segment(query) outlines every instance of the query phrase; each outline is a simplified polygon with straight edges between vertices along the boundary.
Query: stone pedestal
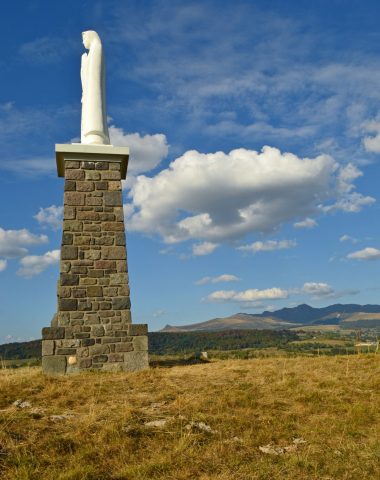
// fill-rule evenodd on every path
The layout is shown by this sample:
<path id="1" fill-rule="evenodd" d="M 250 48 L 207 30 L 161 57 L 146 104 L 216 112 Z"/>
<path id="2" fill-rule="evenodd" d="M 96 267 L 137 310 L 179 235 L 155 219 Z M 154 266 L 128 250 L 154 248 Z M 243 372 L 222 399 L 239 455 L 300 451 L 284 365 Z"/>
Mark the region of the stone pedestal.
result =
<path id="1" fill-rule="evenodd" d="M 80 145 L 56 145 L 56 154 L 58 175 L 65 178 L 64 197 L 64 209 L 60 272 L 57 291 L 58 307 L 50 326 L 42 329 L 42 367 L 46 374 L 67 374 L 84 370 L 135 371 L 148 367 L 148 351 L 147 324 L 131 324 L 130 302 L 121 183 L 126 176 L 129 149 L 124 147 Z"/>

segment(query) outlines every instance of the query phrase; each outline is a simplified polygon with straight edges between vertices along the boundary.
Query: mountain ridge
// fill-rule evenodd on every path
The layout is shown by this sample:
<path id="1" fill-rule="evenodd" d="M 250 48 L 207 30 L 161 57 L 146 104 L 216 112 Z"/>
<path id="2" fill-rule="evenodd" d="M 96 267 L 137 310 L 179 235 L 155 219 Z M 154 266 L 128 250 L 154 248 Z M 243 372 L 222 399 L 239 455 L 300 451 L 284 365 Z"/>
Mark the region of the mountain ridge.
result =
<path id="1" fill-rule="evenodd" d="M 257 314 L 252 314 L 240 312 L 227 317 L 218 317 L 202 322 L 186 325 L 177 326 L 167 325 L 159 331 L 164 332 L 208 331 L 226 330 L 232 328 L 237 329 L 283 329 L 314 325 L 343 325 L 344 328 L 349 328 L 352 323 L 352 328 L 359 322 L 363 322 L 363 328 L 371 328 L 371 322 L 376 326 L 380 326 L 380 305 L 370 304 L 363 305 L 357 304 L 335 304 L 325 307 L 312 307 L 306 304 L 301 304 L 295 307 L 287 307 L 271 312 L 267 311 Z"/>

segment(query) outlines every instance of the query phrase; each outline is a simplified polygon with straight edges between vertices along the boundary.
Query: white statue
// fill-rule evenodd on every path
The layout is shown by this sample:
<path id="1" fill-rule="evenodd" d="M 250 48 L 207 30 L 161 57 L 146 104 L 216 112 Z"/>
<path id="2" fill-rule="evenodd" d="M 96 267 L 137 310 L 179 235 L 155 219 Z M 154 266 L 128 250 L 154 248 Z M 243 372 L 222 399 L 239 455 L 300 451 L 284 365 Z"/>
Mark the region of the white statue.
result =
<path id="1" fill-rule="evenodd" d="M 102 50 L 102 45 L 98 34 L 94 31 L 90 31 L 82 32 L 83 40 L 83 44 L 90 52 L 82 54 L 81 71 L 82 93 L 81 141 L 82 144 L 99 144 L 106 145 L 110 144 L 107 122 L 106 112 L 105 89 L 105 75 L 104 58 Z"/>

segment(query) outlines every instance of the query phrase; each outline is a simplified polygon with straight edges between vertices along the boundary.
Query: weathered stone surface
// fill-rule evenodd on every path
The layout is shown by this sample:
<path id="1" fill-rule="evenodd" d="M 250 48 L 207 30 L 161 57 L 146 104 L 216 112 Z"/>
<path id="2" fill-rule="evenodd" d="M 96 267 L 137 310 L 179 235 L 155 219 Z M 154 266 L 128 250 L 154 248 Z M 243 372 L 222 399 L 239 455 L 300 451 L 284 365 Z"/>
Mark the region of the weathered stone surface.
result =
<path id="1" fill-rule="evenodd" d="M 128 329 L 129 335 L 133 336 L 140 335 L 147 335 L 148 331 L 147 324 L 130 324 L 129 326 L 128 324 Z"/>
<path id="2" fill-rule="evenodd" d="M 128 352 L 124 353 L 124 357 L 123 370 L 132 372 L 141 370 L 149 368 L 148 352 L 138 351 L 137 352 L 133 351 L 134 352 Z"/>
<path id="3" fill-rule="evenodd" d="M 64 260 L 70 260 L 77 259 L 78 257 L 78 247 L 70 245 L 63 245 L 61 248 L 61 259 Z"/>
<path id="4" fill-rule="evenodd" d="M 133 337 L 133 347 L 134 351 L 148 351 L 148 337 L 144 335 L 140 336 L 137 336 Z"/>
<path id="5" fill-rule="evenodd" d="M 50 340 L 63 339 L 65 336 L 65 328 L 63 327 L 44 327 L 42 330 L 42 336 L 43 340 Z"/>
<path id="6" fill-rule="evenodd" d="M 121 353 L 110 353 L 108 356 L 108 361 L 112 363 L 113 362 L 123 362 L 124 360 L 124 355 Z"/>
<path id="7" fill-rule="evenodd" d="M 107 206 L 122 206 L 122 196 L 121 191 L 105 191 L 104 194 L 104 205 Z"/>
<path id="8" fill-rule="evenodd" d="M 65 205 L 74 206 L 78 206 L 85 205 L 85 195 L 84 193 L 74 192 L 65 192 L 64 197 L 64 199 Z"/>
<path id="9" fill-rule="evenodd" d="M 43 356 L 42 359 L 42 368 L 45 374 L 56 375 L 65 374 L 66 372 L 66 357 L 64 356 L 60 356 L 54 355 L 52 356 Z"/>
<path id="10" fill-rule="evenodd" d="M 90 297 L 101 297 L 103 294 L 103 290 L 101 286 L 91 286 L 87 287 L 87 295 Z"/>
<path id="11" fill-rule="evenodd" d="M 102 248 L 102 259 L 109 260 L 114 260 L 125 259 L 126 255 L 125 248 L 121 246 L 106 246 Z"/>
<path id="12" fill-rule="evenodd" d="M 77 310 L 78 304 L 77 300 L 75 299 L 70 299 L 62 298 L 64 299 L 59 299 L 59 309 L 63 311 L 66 311 Z"/>
<path id="13" fill-rule="evenodd" d="M 54 340 L 43 340 L 42 343 L 42 356 L 54 355 L 55 344 Z"/>
<path id="14" fill-rule="evenodd" d="M 108 361 L 108 356 L 106 355 L 94 355 L 93 358 L 93 362 L 96 363 L 104 363 Z"/>
<path id="15" fill-rule="evenodd" d="M 115 274 L 110 274 L 110 285 L 119 285 L 128 283 L 128 277 L 127 273 L 113 273 Z"/>
<path id="16" fill-rule="evenodd" d="M 76 353 L 76 349 L 74 348 L 57 348 L 57 350 L 56 354 L 59 355 L 75 355 Z"/>
<path id="17" fill-rule="evenodd" d="M 67 160 L 66 160 L 64 164 L 65 168 L 65 170 L 68 169 L 73 169 L 78 168 L 80 167 L 80 163 L 79 161 Z"/>
<path id="18" fill-rule="evenodd" d="M 65 171 L 65 179 L 68 180 L 81 180 L 85 178 L 85 173 L 83 170 L 71 169 L 73 170 L 69 170 Z"/>
<path id="19" fill-rule="evenodd" d="M 116 310 L 129 309 L 130 307 L 130 298 L 126 296 L 127 297 L 116 297 L 112 298 L 112 309 Z"/>
<path id="20" fill-rule="evenodd" d="M 115 346 L 115 352 L 126 352 L 133 351 L 134 349 L 132 342 L 120 342 L 122 343 L 117 343 Z M 140 337 L 143 338 L 145 337 Z"/>
<path id="21" fill-rule="evenodd" d="M 60 268 L 61 272 L 58 288 L 58 311 L 51 326 L 43 331 L 43 369 L 48 373 L 75 373 L 87 369 L 114 371 L 133 371 L 147 367 L 147 330 L 146 325 L 131 326 L 129 291 L 126 256 L 124 224 L 120 176 L 121 162 L 92 161 L 66 161 L 64 197 L 64 214 Z"/>

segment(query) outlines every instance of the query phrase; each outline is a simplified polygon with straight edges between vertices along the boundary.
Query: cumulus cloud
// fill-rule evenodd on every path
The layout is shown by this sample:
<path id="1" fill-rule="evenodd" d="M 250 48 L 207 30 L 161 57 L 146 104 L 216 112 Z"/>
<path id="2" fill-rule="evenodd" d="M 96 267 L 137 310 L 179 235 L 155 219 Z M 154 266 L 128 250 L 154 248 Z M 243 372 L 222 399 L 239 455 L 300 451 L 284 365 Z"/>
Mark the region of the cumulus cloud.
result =
<path id="1" fill-rule="evenodd" d="M 41 225 L 48 226 L 54 230 L 58 230 L 62 226 L 63 206 L 58 206 L 52 205 L 45 208 L 40 208 L 38 213 L 34 217 Z"/>
<path id="2" fill-rule="evenodd" d="M 60 249 L 49 251 L 42 255 L 28 255 L 20 259 L 21 268 L 16 272 L 19 275 L 26 278 L 30 278 L 41 273 L 45 270 L 50 266 L 59 263 L 60 259 Z"/>
<path id="3" fill-rule="evenodd" d="M 296 246 L 297 244 L 295 240 L 279 240 L 281 241 L 273 240 L 263 241 L 257 241 L 251 244 L 244 245 L 237 248 L 238 250 L 255 253 L 261 251 L 266 251 L 264 252 L 279 250 L 292 248 Z"/>
<path id="4" fill-rule="evenodd" d="M 228 274 L 224 274 L 214 277 L 207 276 L 200 279 L 195 282 L 196 285 L 215 284 L 215 283 L 226 282 L 235 282 L 240 280 L 240 278 L 234 275 Z"/>
<path id="5" fill-rule="evenodd" d="M 380 259 L 380 250 L 376 248 L 371 247 L 367 247 L 363 249 L 349 254 L 347 256 L 348 259 L 363 260 L 367 261 L 372 260 L 376 260 Z"/>
<path id="6" fill-rule="evenodd" d="M 307 218 L 303 220 L 298 222 L 294 222 L 293 226 L 298 229 L 302 229 L 306 228 L 307 229 L 311 229 L 317 226 L 318 224 L 315 220 L 310 218 Z"/>
<path id="7" fill-rule="evenodd" d="M 214 302 L 255 302 L 269 299 L 271 300 L 284 299 L 288 297 L 288 291 L 277 287 L 273 287 L 273 288 L 261 290 L 257 289 L 250 289 L 243 291 L 236 291 L 232 290 L 226 291 L 224 290 L 216 291 L 207 296 L 207 300 Z"/>
<path id="8" fill-rule="evenodd" d="M 322 207 L 329 202 L 331 208 L 343 195 L 355 195 L 350 186 L 349 179 L 353 180 L 358 174 L 349 176 L 350 171 L 343 169 L 328 155 L 320 155 L 314 158 L 300 158 L 290 153 L 281 153 L 278 149 L 266 146 L 260 153 L 242 148 L 226 153 L 203 154 L 196 151 L 189 151 L 171 163 L 170 166 L 151 178 L 144 176 L 139 176 L 129 193 L 131 213 L 129 219 L 129 229 L 148 234 L 156 233 L 162 237 L 166 243 L 175 243 L 191 239 L 196 239 L 216 243 L 244 237 L 248 233 L 274 231 L 284 223 L 298 217 L 304 218 L 313 213 L 320 212 Z M 360 203 L 356 198 L 356 206 Z M 336 201 L 331 204 L 331 199 Z"/>
<path id="9" fill-rule="evenodd" d="M 192 254 L 195 256 L 203 256 L 208 255 L 214 252 L 215 250 L 219 245 L 215 243 L 209 242 L 205 242 L 198 244 L 194 244 L 192 247 Z"/>
<path id="10" fill-rule="evenodd" d="M 110 140 L 112 145 L 117 146 L 126 146 L 130 148 L 130 158 L 128 168 L 128 176 L 135 176 L 140 173 L 150 171 L 159 165 L 163 159 L 167 156 L 169 147 L 165 134 L 155 134 L 151 135 L 147 134 L 142 136 L 138 133 L 125 133 L 121 128 L 111 125 L 109 128 Z"/>
<path id="11" fill-rule="evenodd" d="M 14 230 L 6 230 L 0 227 L 0 256 L 8 259 L 21 257 L 27 254 L 28 250 L 27 250 L 26 246 L 37 245 L 43 244 L 48 242 L 48 237 L 45 235 L 37 235 L 33 234 L 26 229 Z"/>
<path id="12" fill-rule="evenodd" d="M 321 296 L 329 296 L 333 294 L 334 292 L 333 288 L 328 284 L 327 283 L 307 282 L 305 282 L 301 290 L 303 293 L 314 296 L 318 297 Z"/>
<path id="13" fill-rule="evenodd" d="M 6 269 L 7 265 L 7 261 L 2 259 L 0 259 L 0 271 L 2 271 Z"/>

